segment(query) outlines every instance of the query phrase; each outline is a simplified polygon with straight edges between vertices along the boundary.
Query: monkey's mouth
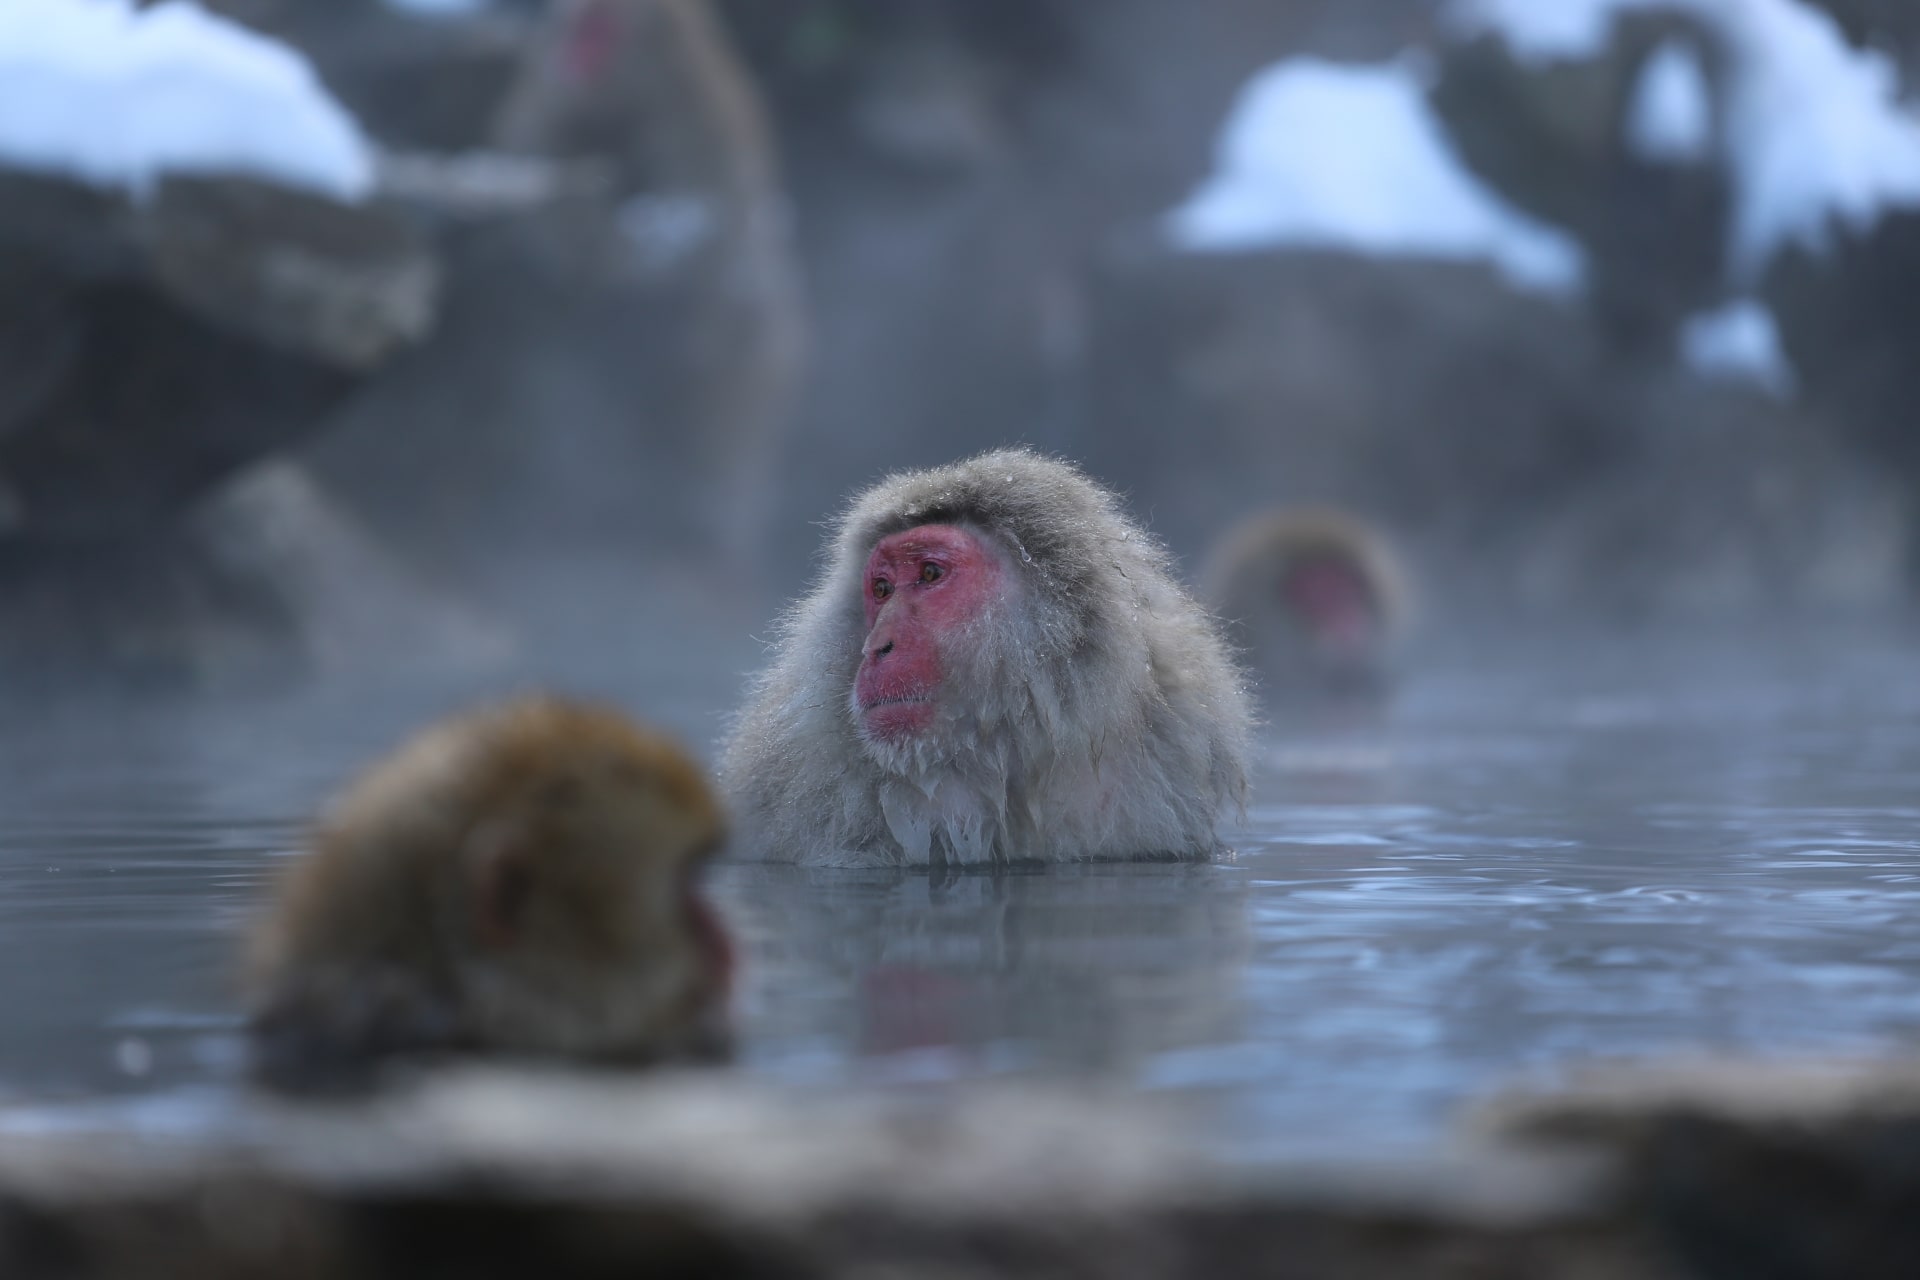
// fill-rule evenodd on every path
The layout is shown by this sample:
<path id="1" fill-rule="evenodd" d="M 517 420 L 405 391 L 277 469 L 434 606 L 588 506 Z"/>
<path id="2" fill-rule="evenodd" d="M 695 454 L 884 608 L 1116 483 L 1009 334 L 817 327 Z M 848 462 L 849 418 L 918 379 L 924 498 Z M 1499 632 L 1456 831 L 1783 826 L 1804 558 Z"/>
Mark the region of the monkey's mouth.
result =
<path id="1" fill-rule="evenodd" d="M 927 729 L 934 717 L 936 699 L 933 693 L 921 691 L 888 695 L 874 698 L 860 704 L 859 711 L 864 732 L 870 739 L 895 740 L 913 736 Z"/>

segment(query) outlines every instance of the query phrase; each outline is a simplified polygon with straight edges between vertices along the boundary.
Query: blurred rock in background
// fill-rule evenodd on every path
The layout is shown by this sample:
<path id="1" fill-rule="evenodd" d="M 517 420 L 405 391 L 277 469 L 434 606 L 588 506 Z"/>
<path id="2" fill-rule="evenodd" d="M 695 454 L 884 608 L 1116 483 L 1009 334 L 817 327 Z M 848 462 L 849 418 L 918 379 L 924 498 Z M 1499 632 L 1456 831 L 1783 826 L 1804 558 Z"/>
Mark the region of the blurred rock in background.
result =
<path id="1" fill-rule="evenodd" d="M 358 160 L 349 126 L 312 98 L 283 62 L 233 31 L 211 24 L 186 28 L 203 42 L 172 49 L 209 49 L 252 71 L 251 88 L 210 75 L 197 89 L 210 102 L 244 110 L 248 94 L 278 95 L 287 133 L 337 144 L 332 161 L 317 146 L 311 170 L 263 177 L 193 172 L 205 154 L 242 155 L 259 140 L 242 121 L 215 138 L 167 128 L 192 114 L 194 87 L 174 90 L 176 112 L 105 148 L 96 145 L 99 121 L 61 116 L 62 94 L 72 92 L 53 31 L 45 64 L 0 68 L 9 127 L 0 150 L 0 478 L 0 651 L 9 689 L 33 685 L 57 669 L 163 687 L 248 684 L 300 668 L 315 629 L 333 625 L 289 591 L 272 566 L 224 559 L 238 531 L 196 527 L 197 512 L 244 468 L 316 432 L 363 381 L 428 334 L 437 306 L 441 271 L 426 241 L 392 212 L 350 201 Z M 81 107 L 112 115 L 116 86 L 81 76 Z M 16 40 L 0 38 L 0 63 L 19 55 Z"/>
<path id="2" fill-rule="evenodd" d="M 690 583 L 719 566 L 738 574 L 759 542 L 777 433 L 800 361 L 803 322 L 785 235 L 787 212 L 756 97 L 700 0 L 571 3 L 550 15 L 513 11 L 418 16 L 382 6 L 236 0 L 221 9 L 310 51 L 319 76 L 289 47 L 214 16 L 164 6 L 139 14 L 31 0 L 41 12 L 0 27 L 0 113 L 0 281 L 0 539 L 0 611 L 22 634 L 14 670 L 169 670 L 187 687 L 224 684 L 230 646 L 195 639 L 240 626 L 277 660 L 243 665 L 272 671 L 352 668 L 344 638 L 373 635 L 353 621 L 356 569 L 393 562 L 359 585 L 387 607 L 387 631 L 364 657 L 388 665 L 406 632 L 449 658 L 499 650 L 497 627 L 455 640 L 442 610 L 382 583 L 411 580 L 402 560 L 480 597 L 542 558 L 598 554 L 628 567 L 650 560 Z M 197 509 L 242 466 L 292 450 L 313 470 L 259 492 L 196 530 Z M 50 127 L 65 100 L 92 83 L 86 57 L 111 40 L 121 79 Z M 158 66 L 208 101 L 208 114 L 157 111 Z M 276 519 L 273 555 L 245 549 Z M 272 601 L 230 617 L 226 600 Z"/>
<path id="3" fill-rule="evenodd" d="M 1525 38 L 1461 19 L 1470 5 L 1215 3 L 1168 15 L 1149 5 L 1104 6 L 1097 17 L 1063 6 L 728 2 L 724 6 L 769 94 L 788 152 L 819 330 L 817 374 L 794 434 L 787 523 L 795 528 L 864 476 L 1014 439 L 1072 453 L 1129 490 L 1144 516 L 1189 560 L 1240 514 L 1276 500 L 1343 501 L 1382 521 L 1476 618 L 1487 608 L 1644 620 L 1756 609 L 1870 610 L 1902 596 L 1906 490 L 1852 446 L 1859 410 L 1833 407 L 1789 317 L 1779 329 L 1732 266 L 1741 229 L 1742 72 L 1772 29 L 1736 32 L 1705 2 L 1602 8 L 1593 41 L 1547 56 Z M 1294 131 L 1307 158 L 1273 189 L 1283 221 L 1330 201 L 1351 225 L 1184 254 L 1168 243 L 1164 215 L 1199 200 L 1249 146 L 1255 78 L 1312 64 L 1428 85 L 1432 144 L 1477 196 L 1567 244 L 1580 261 L 1573 287 L 1516 288 L 1509 272 L 1470 265 L 1503 252 L 1500 230 L 1478 251 L 1387 244 L 1406 229 L 1374 225 L 1394 205 L 1403 222 L 1438 221 L 1435 189 L 1377 186 L 1367 202 L 1310 184 L 1382 144 L 1351 112 L 1309 113 Z M 1784 0 L 1761 16 L 1776 24 L 1816 15 Z"/>
<path id="4" fill-rule="evenodd" d="M 1671 382 L 1670 363 L 1718 383 L 1730 372 L 1770 391 L 1774 402 L 1677 385 L 1679 413 L 1646 415 L 1645 451 L 1620 482 L 1584 495 L 1548 543 L 1594 549 L 1582 562 L 1602 597 L 1635 597 L 1650 560 L 1697 575 L 1657 588 L 1682 615 L 1771 603 L 1820 614 L 1906 600 L 1920 562 L 1905 548 L 1920 456 L 1905 440 L 1914 323 L 1904 297 L 1911 272 L 1900 244 L 1920 202 L 1920 118 L 1900 99 L 1897 69 L 1859 41 L 1911 56 L 1914 27 L 1871 4 L 1817 6 L 1774 0 L 1742 8 L 1698 0 L 1600 8 L 1594 32 L 1488 0 L 1458 0 L 1469 39 L 1446 49 L 1434 101 L 1470 165 L 1513 201 L 1576 232 L 1589 258 L 1588 305 L 1610 356 Z"/>
<path id="5" fill-rule="evenodd" d="M 1195 6 L 958 0 L 217 0 L 218 11 L 274 39 L 280 81 L 310 83 L 299 148 L 242 129 L 225 161 L 161 156 L 140 181 L 105 171 L 112 130 L 78 130 L 50 157 L 0 128 L 8 196 L 0 215 L 0 532 L 16 565 L 39 543 L 154 544 L 238 469 L 279 454 L 382 554 L 540 635 L 682 618 L 737 633 L 806 572 L 815 522 L 874 474 L 1019 440 L 1074 456 L 1116 484 L 1189 563 L 1235 519 L 1280 500 L 1345 504 L 1383 525 L 1468 624 L 1541 614 L 1619 621 L 1892 610 L 1911 595 L 1910 513 L 1920 458 L 1909 437 L 1909 250 L 1920 208 L 1920 122 L 1899 94 L 1911 75 L 1917 28 L 1898 5 L 1652 0 L 1567 10 L 1488 0 L 1216 0 Z M 97 123 L 137 109 L 132 86 L 69 116 Z M 273 170 L 326 153 L 331 178 Z"/>
<path id="6" fill-rule="evenodd" d="M 1522 210 L 1573 233 L 1587 253 L 1587 306 L 1609 355 L 1630 363 L 1664 363 L 1686 318 L 1718 300 L 1726 255 L 1731 203 L 1727 173 L 1712 161 L 1723 145 L 1727 50 L 1720 34 L 1692 13 L 1657 9 L 1621 14 L 1608 41 L 1587 58 L 1538 62 L 1521 57 L 1499 36 L 1485 33 L 1444 53 L 1432 94 L 1435 109 L 1464 162 Z"/>
<path id="7" fill-rule="evenodd" d="M 1106 428 L 1087 412 L 1090 273 L 1109 243 L 1137 238 L 1205 172 L 1212 137 L 1242 80 L 1290 48 L 1377 59 L 1402 47 L 1427 7 L 1419 0 L 1358 4 L 1233 0 L 1176 7 L 1133 0 L 1098 5 L 957 0 L 722 0 L 746 58 L 765 88 L 785 152 L 816 327 L 814 373 L 787 448 L 781 526 L 800 530 L 865 481 L 890 468 L 927 464 L 1008 441 L 1084 455 Z M 779 549 L 789 574 L 799 574 L 813 548 Z"/>

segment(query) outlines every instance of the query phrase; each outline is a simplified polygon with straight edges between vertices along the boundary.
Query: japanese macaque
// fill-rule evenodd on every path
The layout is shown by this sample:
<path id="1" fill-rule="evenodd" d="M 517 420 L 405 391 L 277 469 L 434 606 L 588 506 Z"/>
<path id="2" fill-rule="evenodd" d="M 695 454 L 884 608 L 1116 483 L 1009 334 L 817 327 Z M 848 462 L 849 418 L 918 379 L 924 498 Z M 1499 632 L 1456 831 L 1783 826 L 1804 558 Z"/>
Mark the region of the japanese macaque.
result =
<path id="1" fill-rule="evenodd" d="M 752 569 L 805 354 L 807 318 L 785 187 L 759 95 L 708 0 L 548 0 L 523 38 L 511 82 L 489 103 L 481 153 L 463 157 L 388 157 L 382 183 L 421 201 L 454 231 L 436 241 L 445 259 L 444 313 L 403 373 L 364 394 L 313 455 L 387 539 L 486 589 L 531 545 L 593 558 L 612 545 L 645 549 L 643 560 L 622 551 L 620 572 L 744 582 Z M 420 28 L 447 49 L 519 24 L 496 14 Z M 437 478 L 424 487 L 399 478 L 418 467 Z M 408 92 L 385 78 L 382 93 Z"/>
<path id="2" fill-rule="evenodd" d="M 1002 450 L 941 468 L 893 476 L 859 496 L 839 524 L 823 578 L 787 617 L 773 664 L 759 680 L 725 750 L 722 781 L 741 827 L 745 856 L 821 865 L 969 866 L 1088 859 L 1205 857 L 1220 848 L 1214 829 L 1222 804 L 1242 804 L 1251 713 L 1240 673 L 1210 618 L 1174 580 L 1163 549 L 1123 514 L 1115 497 L 1066 463 L 1020 450 Z"/>
<path id="3" fill-rule="evenodd" d="M 717 1056 L 723 1049 L 732 957 L 721 923 L 698 891 L 697 873 L 722 839 L 721 810 L 700 772 L 678 748 L 605 709 L 539 697 L 457 718 L 428 730 L 369 772 L 325 815 L 309 851 L 292 868 L 251 942 L 251 1026 L 257 1073 L 269 1084 L 301 1088 L 357 1084 L 393 1057 L 486 1053 L 638 1063 Z"/>
<path id="4" fill-rule="evenodd" d="M 1227 622 L 1229 637 L 1240 646 L 1266 691 L 1277 696 L 1375 691 L 1387 682 L 1394 644 L 1406 618 L 1405 587 L 1396 559 L 1380 536 L 1351 516 L 1325 509 L 1279 510 L 1248 519 L 1221 539 L 1202 572 L 1203 596 Z"/>

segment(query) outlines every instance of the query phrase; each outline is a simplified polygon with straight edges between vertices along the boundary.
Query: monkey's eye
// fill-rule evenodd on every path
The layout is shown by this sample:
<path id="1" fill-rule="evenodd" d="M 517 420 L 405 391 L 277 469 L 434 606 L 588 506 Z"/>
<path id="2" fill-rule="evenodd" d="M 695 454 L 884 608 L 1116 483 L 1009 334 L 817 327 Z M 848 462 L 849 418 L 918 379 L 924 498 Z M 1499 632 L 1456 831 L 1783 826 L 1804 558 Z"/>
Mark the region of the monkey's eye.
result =
<path id="1" fill-rule="evenodd" d="M 884 578 L 876 578 L 872 584 L 872 593 L 876 599 L 885 599 L 892 594 L 893 587 L 889 580 Z"/>
<path id="2" fill-rule="evenodd" d="M 929 583 L 939 580 L 943 575 L 943 570 L 938 564 L 931 562 L 925 562 L 922 567 L 918 579 L 923 583 Z"/>

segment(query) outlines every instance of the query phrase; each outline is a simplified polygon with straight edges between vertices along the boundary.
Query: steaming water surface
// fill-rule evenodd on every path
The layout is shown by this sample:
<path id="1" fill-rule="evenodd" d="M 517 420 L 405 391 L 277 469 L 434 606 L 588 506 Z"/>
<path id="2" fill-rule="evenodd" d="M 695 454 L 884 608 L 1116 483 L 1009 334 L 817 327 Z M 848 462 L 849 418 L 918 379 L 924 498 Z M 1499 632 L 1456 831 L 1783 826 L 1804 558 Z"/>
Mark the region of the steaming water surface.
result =
<path id="1" fill-rule="evenodd" d="M 1264 745 L 1255 799 L 1232 860 L 1212 865 L 1091 866 L 951 878 L 730 864 L 714 874 L 714 891 L 746 940 L 743 1070 L 801 1084 L 940 1087 L 985 1076 L 1082 1076 L 1191 1100 L 1225 1149 L 1260 1154 L 1354 1142 L 1384 1148 L 1432 1136 L 1454 1107 L 1501 1083 L 1588 1056 L 1705 1049 L 1781 1052 L 1879 1051 L 1913 1043 L 1920 1018 L 1920 668 L 1898 650 L 1822 675 L 1812 656 L 1763 662 L 1721 652 L 1660 665 L 1620 655 L 1609 668 L 1503 664 L 1415 681 L 1388 710 L 1285 713 Z M 230 1094 L 238 1052 L 229 975 L 234 936 L 314 804 L 360 762 L 456 699 L 444 695 L 205 711 L 13 717 L 0 733 L 0 1092 L 48 1118 L 103 1098 L 127 1121 L 190 1125 Z M 724 678 L 697 689 L 619 691 L 622 701 L 708 741 L 733 690 Z"/>

